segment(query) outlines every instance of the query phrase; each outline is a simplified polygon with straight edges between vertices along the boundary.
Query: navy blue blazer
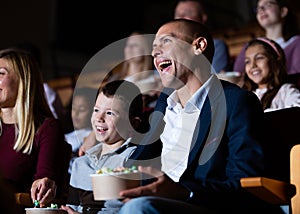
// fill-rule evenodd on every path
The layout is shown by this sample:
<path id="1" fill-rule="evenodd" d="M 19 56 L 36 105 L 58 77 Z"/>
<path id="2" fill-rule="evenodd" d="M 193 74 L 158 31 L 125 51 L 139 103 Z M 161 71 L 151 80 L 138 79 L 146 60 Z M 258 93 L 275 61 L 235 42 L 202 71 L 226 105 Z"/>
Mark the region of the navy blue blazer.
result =
<path id="1" fill-rule="evenodd" d="M 243 211 L 247 207 L 252 208 L 266 205 L 259 201 L 251 195 L 243 190 L 240 185 L 240 178 L 252 176 L 262 176 L 264 168 L 262 143 L 263 119 L 263 110 L 260 101 L 254 93 L 243 89 L 234 84 L 214 78 L 214 84 L 210 91 L 208 96 L 200 113 L 194 135 L 194 139 L 189 156 L 188 166 L 181 178 L 179 182 L 191 191 L 194 195 L 188 202 L 200 205 L 216 207 L 216 205 L 221 205 L 222 209 L 230 212 Z M 140 160 L 147 165 L 153 164 L 159 167 L 160 161 L 161 143 L 157 138 L 163 130 L 164 124 L 163 118 L 167 105 L 166 99 L 172 91 L 171 89 L 165 89 L 158 99 L 156 107 L 151 119 L 151 130 L 142 142 L 140 148 L 136 150 L 135 158 Z"/>

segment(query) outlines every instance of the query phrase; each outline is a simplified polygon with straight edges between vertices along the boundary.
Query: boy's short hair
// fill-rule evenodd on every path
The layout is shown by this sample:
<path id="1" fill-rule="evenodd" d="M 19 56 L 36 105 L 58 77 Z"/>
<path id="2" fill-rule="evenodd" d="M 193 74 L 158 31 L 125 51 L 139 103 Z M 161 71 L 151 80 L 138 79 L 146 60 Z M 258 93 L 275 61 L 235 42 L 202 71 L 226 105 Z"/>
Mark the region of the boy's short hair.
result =
<path id="1" fill-rule="evenodd" d="M 143 112 L 143 100 L 141 92 L 139 88 L 134 83 L 124 80 L 116 80 L 107 83 L 100 87 L 98 91 L 97 95 L 102 92 L 105 96 L 110 97 L 116 96 L 127 104 L 126 106 L 128 113 L 130 119 L 134 117 L 141 117 L 141 116 Z"/>

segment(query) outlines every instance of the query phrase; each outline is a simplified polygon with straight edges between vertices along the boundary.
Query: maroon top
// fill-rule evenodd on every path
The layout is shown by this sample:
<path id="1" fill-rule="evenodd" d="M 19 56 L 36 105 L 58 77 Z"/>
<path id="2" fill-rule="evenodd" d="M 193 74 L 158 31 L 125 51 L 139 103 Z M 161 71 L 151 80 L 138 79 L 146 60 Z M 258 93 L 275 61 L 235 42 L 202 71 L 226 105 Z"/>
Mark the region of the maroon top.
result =
<path id="1" fill-rule="evenodd" d="M 13 186 L 17 192 L 25 192 L 30 190 L 33 181 L 40 178 L 47 177 L 54 180 L 58 186 L 59 189 L 64 181 L 64 171 L 67 170 L 68 160 L 68 151 L 64 137 L 63 130 L 58 119 L 49 118 L 45 120 L 36 134 L 32 151 L 30 155 L 22 153 L 22 151 L 17 152 L 13 150 L 15 135 L 15 126 L 12 124 L 6 124 L 2 123 L 2 136 L 0 136 L 0 171 L 5 179 L 12 183 Z"/>

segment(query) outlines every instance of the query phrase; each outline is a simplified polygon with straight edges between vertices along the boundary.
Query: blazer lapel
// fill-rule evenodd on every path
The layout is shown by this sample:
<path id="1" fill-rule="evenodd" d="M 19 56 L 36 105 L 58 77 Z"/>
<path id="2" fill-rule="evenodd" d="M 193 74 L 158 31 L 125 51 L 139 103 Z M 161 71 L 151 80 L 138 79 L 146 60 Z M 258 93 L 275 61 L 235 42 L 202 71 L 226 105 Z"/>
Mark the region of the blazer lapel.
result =
<path id="1" fill-rule="evenodd" d="M 213 86 L 209 92 L 208 96 L 205 101 L 204 105 L 199 117 L 193 138 L 197 140 L 193 140 L 190 154 L 188 163 L 190 163 L 196 158 L 194 157 L 199 157 L 198 164 L 201 165 L 205 164 L 213 155 L 216 151 L 222 139 L 224 132 L 226 124 L 226 119 L 227 109 L 226 100 L 224 92 L 223 87 L 220 80 L 213 76 L 212 83 Z"/>
<path id="2" fill-rule="evenodd" d="M 211 121 L 211 110 L 209 102 L 209 101 L 208 97 L 205 101 L 203 108 L 199 116 L 199 118 L 196 127 L 195 132 L 193 136 L 193 140 L 191 146 L 189 158 L 188 163 L 188 165 L 192 162 L 199 152 L 200 149 L 201 151 L 206 141 L 207 135 L 208 134 Z"/>

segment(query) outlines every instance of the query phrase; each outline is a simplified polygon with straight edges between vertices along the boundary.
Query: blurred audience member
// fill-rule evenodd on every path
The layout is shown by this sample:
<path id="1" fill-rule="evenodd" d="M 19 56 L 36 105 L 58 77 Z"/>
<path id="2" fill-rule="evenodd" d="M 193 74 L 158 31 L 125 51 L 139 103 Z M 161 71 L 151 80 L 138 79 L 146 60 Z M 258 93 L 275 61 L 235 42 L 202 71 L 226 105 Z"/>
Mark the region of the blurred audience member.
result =
<path id="1" fill-rule="evenodd" d="M 154 108 L 156 100 L 162 88 L 161 81 L 153 63 L 153 58 L 151 55 L 151 44 L 152 40 L 145 35 L 137 31 L 133 31 L 129 36 L 126 41 L 124 49 L 124 61 L 114 70 L 108 76 L 105 81 L 110 81 L 118 79 L 123 79 L 128 81 L 133 82 L 139 87 L 143 94 L 144 100 L 145 100 L 144 107 L 149 108 Z"/>
<path id="2" fill-rule="evenodd" d="M 59 119 L 63 120 L 65 113 L 64 106 L 63 108 L 62 102 L 59 96 L 55 90 L 48 85 L 48 83 L 44 82 L 43 84 L 47 101 L 51 111 L 52 111 L 54 117 Z"/>
<path id="3" fill-rule="evenodd" d="M 204 3 L 200 0 L 179 0 L 177 4 L 175 9 L 174 18 L 177 19 L 181 18 L 193 20 L 199 22 L 205 25 L 208 19 L 207 12 L 206 14 Z M 229 55 L 228 48 L 224 41 L 214 38 L 214 41 L 215 51 L 212 63 L 213 67 L 217 73 L 221 72 L 222 71 L 226 71 L 229 69 L 230 59 Z"/>
<path id="4" fill-rule="evenodd" d="M 259 98 L 261 100 L 264 111 L 267 111 L 296 106 L 300 106 L 300 91 L 293 84 L 287 83 L 287 78 L 285 54 L 280 46 L 274 41 L 264 37 L 260 37 L 249 42 L 246 48 L 245 55 L 245 63 L 244 88 L 254 92 Z"/>
<path id="5" fill-rule="evenodd" d="M 264 29 L 265 33 L 265 37 L 273 40 L 281 46 L 284 51 L 286 59 L 287 59 L 286 63 L 287 71 L 288 75 L 296 74 L 300 74 L 300 62 L 299 58 L 300 54 L 300 36 L 299 29 L 296 16 L 294 14 L 291 8 L 286 0 L 258 0 L 256 10 L 256 18 L 260 26 Z M 244 65 L 245 51 L 245 46 L 237 57 L 234 63 L 234 71 L 244 72 L 245 64 Z"/>
<path id="6" fill-rule="evenodd" d="M 78 155 L 78 151 L 85 137 L 92 131 L 91 122 L 91 117 L 95 100 L 94 98 L 96 93 L 96 89 L 92 88 L 84 87 L 82 88 L 78 88 L 74 91 L 71 110 L 71 116 L 74 130 L 72 132 L 65 134 L 65 138 L 68 143 L 72 146 L 72 154 L 73 152 L 72 158 L 70 162 L 69 173 L 71 173 L 71 167 L 74 160 Z"/>
<path id="7" fill-rule="evenodd" d="M 42 205 L 49 202 L 57 195 L 61 193 L 64 180 L 69 161 L 69 157 L 67 153 L 68 144 L 64 140 L 64 136 L 60 122 L 54 117 L 50 109 L 45 96 L 41 74 L 38 63 L 31 53 L 24 50 L 13 48 L 0 50 L 0 157 L 0 170 L 3 174 L 4 179 L 11 184 L 15 192 L 31 192 L 31 196 L 32 200 L 39 200 Z"/>

